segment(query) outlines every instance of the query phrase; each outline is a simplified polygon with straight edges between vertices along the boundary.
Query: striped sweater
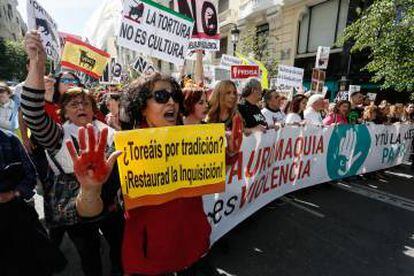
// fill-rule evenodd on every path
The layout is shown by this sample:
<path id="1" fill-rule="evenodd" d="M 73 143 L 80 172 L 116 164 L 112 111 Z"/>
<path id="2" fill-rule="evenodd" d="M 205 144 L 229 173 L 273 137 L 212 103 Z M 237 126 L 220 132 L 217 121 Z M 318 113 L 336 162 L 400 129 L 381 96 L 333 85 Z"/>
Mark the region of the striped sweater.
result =
<path id="1" fill-rule="evenodd" d="M 52 154 L 55 154 L 61 148 L 63 140 L 63 131 L 61 126 L 53 121 L 46 113 L 44 107 L 45 103 L 44 96 L 45 90 L 37 90 L 24 86 L 21 98 L 21 108 L 24 120 L 34 136 L 41 146 L 43 146 L 46 150 Z"/>

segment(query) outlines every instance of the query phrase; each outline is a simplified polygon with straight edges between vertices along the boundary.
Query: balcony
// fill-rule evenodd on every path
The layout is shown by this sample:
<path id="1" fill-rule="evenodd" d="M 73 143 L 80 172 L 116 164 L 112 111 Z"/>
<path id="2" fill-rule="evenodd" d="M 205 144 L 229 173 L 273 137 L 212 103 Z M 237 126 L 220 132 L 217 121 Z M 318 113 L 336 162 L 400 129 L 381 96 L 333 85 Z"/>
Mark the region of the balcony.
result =
<path id="1" fill-rule="evenodd" d="M 240 6 L 239 11 L 239 18 L 240 20 L 255 16 L 258 14 L 262 13 L 266 13 L 267 10 L 277 6 L 283 4 L 283 0 L 250 0 Z"/>
<path id="2" fill-rule="evenodd" d="M 219 17 L 219 26 L 222 27 L 230 23 L 234 23 L 236 20 L 236 11 L 232 9 L 227 9 L 219 14 L 218 19 Z"/>

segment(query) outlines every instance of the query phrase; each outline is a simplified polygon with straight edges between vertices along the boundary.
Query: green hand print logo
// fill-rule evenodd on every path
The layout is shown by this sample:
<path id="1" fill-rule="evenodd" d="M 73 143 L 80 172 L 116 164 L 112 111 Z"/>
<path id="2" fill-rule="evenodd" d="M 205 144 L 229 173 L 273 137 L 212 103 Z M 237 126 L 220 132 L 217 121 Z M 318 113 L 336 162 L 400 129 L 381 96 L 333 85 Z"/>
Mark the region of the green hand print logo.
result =
<path id="1" fill-rule="evenodd" d="M 332 180 L 346 177 L 356 175 L 366 159 L 368 155 L 371 144 L 371 137 L 368 128 L 364 125 L 340 125 L 335 128 L 329 141 L 327 157 L 327 167 L 329 176 Z"/>

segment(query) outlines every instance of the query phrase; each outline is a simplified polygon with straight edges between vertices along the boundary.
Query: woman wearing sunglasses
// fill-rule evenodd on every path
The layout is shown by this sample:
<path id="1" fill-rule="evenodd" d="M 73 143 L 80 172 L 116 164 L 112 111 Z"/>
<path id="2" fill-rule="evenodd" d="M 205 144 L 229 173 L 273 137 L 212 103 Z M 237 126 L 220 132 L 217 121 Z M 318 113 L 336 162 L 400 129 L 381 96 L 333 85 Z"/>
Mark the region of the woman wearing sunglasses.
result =
<path id="1" fill-rule="evenodd" d="M 211 228 L 204 212 L 202 197 L 194 197 L 190 198 L 181 198 L 159 205 L 141 207 L 128 211 L 125 227 L 122 256 L 124 269 L 126 273 L 144 275 L 163 275 L 169 273 L 176 272 L 180 275 L 195 275 L 209 249 L 209 239 Z M 121 119 L 135 128 L 148 128 L 174 126 L 183 124 L 180 114 L 183 106 L 183 94 L 177 82 L 170 77 L 156 73 L 137 79 L 129 85 L 121 102 Z M 80 171 L 76 174 L 82 189 L 90 190 L 102 186 L 102 182 L 99 178 L 97 170 L 90 170 L 88 174 Z M 75 163 L 84 165 L 79 168 L 92 164 L 86 155 L 95 153 L 94 151 L 85 153 L 78 156 L 69 140 L 68 147 Z M 78 197 L 77 208 L 80 214 L 85 210 L 100 209 L 97 202 L 90 204 L 82 198 Z M 106 167 L 109 173 L 111 166 L 110 162 L 104 162 Z M 216 275 L 213 271 L 207 275 Z M 105 142 L 99 140 L 99 144 Z"/>
<path id="2" fill-rule="evenodd" d="M 69 89 L 72 87 L 77 87 L 81 86 L 80 80 L 74 73 L 65 71 L 60 73 L 55 77 L 49 76 L 45 78 L 45 87 L 46 91 L 45 96 L 45 110 L 48 115 L 57 123 L 61 123 L 61 119 L 59 115 L 60 106 L 59 104 L 61 96 Z"/>
<path id="3" fill-rule="evenodd" d="M 95 197 L 90 197 L 91 191 L 83 190 L 79 191 L 80 186 L 75 174 L 77 169 L 72 162 L 67 148 L 63 142 L 68 139 L 77 145 L 77 149 L 81 152 L 85 151 L 87 146 L 94 143 L 96 133 L 103 131 L 101 135 L 108 136 L 107 143 L 101 146 L 103 155 L 111 153 L 113 149 L 113 129 L 93 118 L 97 108 L 93 97 L 81 88 L 77 87 L 70 88 L 60 96 L 60 116 L 63 124 L 58 124 L 51 119 L 44 110 L 45 84 L 44 78 L 45 64 L 45 53 L 41 43 L 40 36 L 36 30 L 26 34 L 25 43 L 26 51 L 30 59 L 30 67 L 23 89 L 21 106 L 24 118 L 33 135 L 41 146 L 46 150 L 49 164 L 53 171 L 53 180 L 46 187 L 44 191 L 44 203 L 45 217 L 51 239 L 54 244 L 59 246 L 66 232 L 77 249 L 80 256 L 82 268 L 85 275 L 102 275 L 102 269 L 100 251 L 100 229 L 110 245 L 110 254 L 113 273 L 122 273 L 120 256 L 123 228 L 123 214 L 117 199 L 117 193 L 119 189 L 119 177 L 114 169 L 114 174 L 109 175 L 103 180 L 105 184 L 100 194 Z M 99 202 L 99 209 L 83 212 L 82 218 L 77 214 L 76 201 L 80 197 L 89 203 Z M 88 130 L 89 136 L 88 144 L 84 139 L 85 133 L 83 127 L 90 123 Z M 101 162 L 94 162 L 94 166 L 102 170 Z M 116 155 L 112 154 L 111 159 L 114 166 Z M 59 82 L 59 89 L 64 88 L 66 84 Z M 77 132 L 81 128 L 83 132 Z"/>

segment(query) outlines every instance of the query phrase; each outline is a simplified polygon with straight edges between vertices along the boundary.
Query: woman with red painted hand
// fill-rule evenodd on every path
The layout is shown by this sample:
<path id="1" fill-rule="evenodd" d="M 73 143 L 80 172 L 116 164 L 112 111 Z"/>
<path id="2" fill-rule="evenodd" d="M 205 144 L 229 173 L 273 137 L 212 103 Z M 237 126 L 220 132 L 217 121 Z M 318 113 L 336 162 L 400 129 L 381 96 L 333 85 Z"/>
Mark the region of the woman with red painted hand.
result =
<path id="1" fill-rule="evenodd" d="M 206 255 L 209 249 L 209 238 L 211 229 L 204 211 L 201 197 L 193 197 L 176 199 L 160 205 L 139 207 L 129 211 L 126 219 L 122 254 L 125 273 L 144 275 L 161 275 L 176 272 L 180 275 L 194 275 L 204 268 L 199 262 Z M 154 74 L 142 77 L 132 82 L 126 90 L 121 103 L 121 120 L 137 128 L 150 128 L 180 125 L 182 120 L 180 115 L 183 105 L 183 94 L 177 82 L 170 77 L 154 73 Z M 86 153 L 94 154 L 90 150 L 78 156 L 72 147 L 71 151 L 72 156 L 79 173 L 78 178 L 82 186 L 89 191 L 101 186 L 104 182 L 97 180 L 97 169 L 91 169 L 88 174 L 82 163 L 88 160 Z M 79 198 L 78 213 L 95 209 L 94 205 L 89 205 L 87 210 L 81 210 L 81 204 L 84 198 Z M 214 275 L 215 272 L 207 272 L 207 275 Z"/>
<path id="2" fill-rule="evenodd" d="M 45 89 L 44 77 L 46 57 L 39 34 L 36 30 L 26 34 L 25 43 L 26 51 L 30 60 L 30 67 L 23 89 L 21 106 L 24 118 L 32 133 L 41 146 L 45 148 L 49 163 L 54 173 L 53 181 L 49 189 L 44 192 L 45 206 L 45 216 L 51 240 L 59 246 L 66 231 L 77 249 L 81 259 L 82 268 L 85 275 L 102 275 L 99 228 L 110 245 L 110 253 L 113 275 L 121 275 L 120 249 L 123 229 L 123 215 L 117 200 L 117 193 L 119 189 L 119 179 L 117 175 L 107 173 L 113 166 L 119 153 L 113 153 L 109 158 L 109 163 L 99 162 L 105 154 L 111 152 L 114 131 L 102 123 L 94 119 L 94 114 L 97 109 L 93 97 L 81 88 L 72 88 L 60 96 L 61 114 L 62 125 L 56 123 L 47 115 L 44 109 L 45 99 Z M 81 154 L 86 151 L 95 147 L 95 134 L 101 132 L 99 141 L 108 140 L 105 144 L 99 143 L 99 156 L 92 156 L 93 163 L 88 164 L 88 169 L 96 169 L 102 176 L 98 179 L 102 183 L 106 182 L 104 186 L 79 185 L 77 178 L 82 171 L 77 164 L 72 162 L 67 148 L 63 142 L 69 140 L 76 144 Z M 85 129 L 86 125 L 89 136 L 88 142 L 85 141 Z"/>

